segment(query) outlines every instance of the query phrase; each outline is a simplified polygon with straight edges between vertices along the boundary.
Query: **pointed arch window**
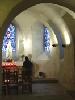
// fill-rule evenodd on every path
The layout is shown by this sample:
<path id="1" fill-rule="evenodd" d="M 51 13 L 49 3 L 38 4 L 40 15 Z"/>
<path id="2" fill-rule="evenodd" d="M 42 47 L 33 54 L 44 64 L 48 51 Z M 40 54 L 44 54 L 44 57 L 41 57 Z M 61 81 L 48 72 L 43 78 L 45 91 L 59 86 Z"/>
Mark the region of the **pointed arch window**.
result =
<path id="1" fill-rule="evenodd" d="M 43 44 L 45 45 L 43 45 L 45 53 L 46 52 L 50 52 L 50 33 L 47 27 L 44 27 L 44 31 L 43 38 Z"/>
<path id="2" fill-rule="evenodd" d="M 6 52 L 9 42 L 10 43 L 12 50 L 12 51 L 16 51 L 16 27 L 11 23 L 8 27 L 5 34 L 3 41 L 2 50 L 2 52 Z"/>

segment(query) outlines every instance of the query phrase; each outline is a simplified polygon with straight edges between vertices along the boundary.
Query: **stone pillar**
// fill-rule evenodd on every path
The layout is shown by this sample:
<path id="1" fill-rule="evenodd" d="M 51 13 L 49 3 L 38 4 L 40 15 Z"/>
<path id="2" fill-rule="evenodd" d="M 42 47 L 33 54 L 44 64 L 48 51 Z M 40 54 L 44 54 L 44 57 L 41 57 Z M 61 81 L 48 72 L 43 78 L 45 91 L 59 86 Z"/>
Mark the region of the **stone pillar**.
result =
<path id="1" fill-rule="evenodd" d="M 18 27 L 16 29 L 16 56 L 19 60 L 19 32 L 20 34 Z"/>
<path id="2" fill-rule="evenodd" d="M 34 72 L 35 75 L 33 76 L 37 77 L 38 76 L 40 63 L 41 62 L 40 55 L 44 54 L 43 53 L 43 26 L 40 22 L 38 23 L 39 22 L 35 23 L 32 27 L 32 60 L 34 63 L 34 68 L 35 72 L 34 70 L 35 74 Z"/>
<path id="3" fill-rule="evenodd" d="M 36 60 L 36 62 L 39 57 L 43 52 L 43 25 L 40 23 L 36 23 L 32 28 L 32 33 L 33 31 L 32 36 L 32 53 L 33 57 L 32 55 L 33 60 Z"/>

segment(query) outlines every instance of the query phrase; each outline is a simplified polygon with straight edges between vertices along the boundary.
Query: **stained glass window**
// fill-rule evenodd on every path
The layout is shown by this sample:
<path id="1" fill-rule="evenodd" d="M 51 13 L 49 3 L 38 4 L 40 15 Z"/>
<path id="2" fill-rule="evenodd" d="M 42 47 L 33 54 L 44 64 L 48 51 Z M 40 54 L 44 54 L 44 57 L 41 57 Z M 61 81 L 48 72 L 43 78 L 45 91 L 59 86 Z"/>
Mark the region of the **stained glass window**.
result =
<path id="1" fill-rule="evenodd" d="M 16 51 L 16 29 L 14 25 L 12 24 L 10 24 L 7 29 L 3 40 L 2 52 L 6 52 L 8 45 L 10 45 L 12 49 L 12 51 Z"/>
<path id="2" fill-rule="evenodd" d="M 50 52 L 50 32 L 49 32 L 47 27 L 45 27 L 44 30 L 43 38 L 44 50 L 46 52 Z"/>

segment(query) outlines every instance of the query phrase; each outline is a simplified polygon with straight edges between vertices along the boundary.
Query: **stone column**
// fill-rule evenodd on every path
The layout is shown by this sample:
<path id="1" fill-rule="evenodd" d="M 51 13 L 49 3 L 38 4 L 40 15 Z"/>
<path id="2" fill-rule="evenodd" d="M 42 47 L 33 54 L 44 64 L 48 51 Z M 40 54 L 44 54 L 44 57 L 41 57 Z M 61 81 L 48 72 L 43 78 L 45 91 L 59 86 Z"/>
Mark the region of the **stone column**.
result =
<path id="1" fill-rule="evenodd" d="M 37 61 L 38 57 L 43 53 L 43 25 L 40 23 L 36 23 L 33 27 L 32 33 L 33 31 L 32 36 L 32 56 L 33 54 L 32 58 Z"/>
<path id="2" fill-rule="evenodd" d="M 34 72 L 35 75 L 33 76 L 37 77 L 38 76 L 40 61 L 41 63 L 40 55 L 44 54 L 43 53 L 43 25 L 42 24 L 37 22 L 38 23 L 35 23 L 32 27 L 32 59 L 34 63 L 34 68 L 35 72 L 34 70 L 35 74 Z"/>

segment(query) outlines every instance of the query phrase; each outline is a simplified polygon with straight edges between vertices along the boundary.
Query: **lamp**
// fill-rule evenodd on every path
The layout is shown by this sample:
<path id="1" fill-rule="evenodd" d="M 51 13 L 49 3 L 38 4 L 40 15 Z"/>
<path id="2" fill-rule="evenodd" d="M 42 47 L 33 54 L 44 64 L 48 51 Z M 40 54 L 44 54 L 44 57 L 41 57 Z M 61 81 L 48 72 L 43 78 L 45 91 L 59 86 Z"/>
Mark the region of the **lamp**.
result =
<path id="1" fill-rule="evenodd" d="M 65 49 L 66 45 L 67 44 L 62 44 L 62 48 L 63 46 Z"/>
<path id="2" fill-rule="evenodd" d="M 57 47 L 59 45 L 57 44 L 52 44 L 53 47 Z"/>

